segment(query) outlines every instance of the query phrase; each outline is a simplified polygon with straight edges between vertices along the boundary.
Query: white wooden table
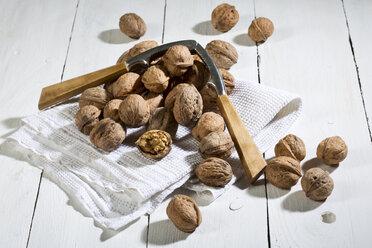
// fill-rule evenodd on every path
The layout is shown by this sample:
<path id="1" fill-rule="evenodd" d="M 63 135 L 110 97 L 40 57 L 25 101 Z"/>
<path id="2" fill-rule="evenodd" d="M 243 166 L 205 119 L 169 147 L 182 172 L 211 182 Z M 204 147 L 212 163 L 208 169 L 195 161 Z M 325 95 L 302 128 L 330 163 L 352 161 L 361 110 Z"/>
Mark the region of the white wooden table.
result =
<path id="1" fill-rule="evenodd" d="M 307 200 L 298 183 L 291 191 L 280 190 L 262 180 L 256 185 L 249 185 L 244 178 L 211 205 L 201 207 L 204 222 L 191 236 L 176 230 L 166 216 L 165 211 L 169 198 L 150 216 L 145 216 L 118 232 L 102 230 L 94 225 L 92 219 L 75 210 L 65 193 L 53 183 L 44 177 L 41 170 L 0 153 L 0 247 L 152 247 L 159 246 L 184 247 L 371 247 L 372 161 L 371 131 L 372 125 L 372 0 L 272 0 L 226 1 L 236 6 L 240 14 L 240 21 L 230 32 L 222 34 L 214 30 L 210 23 L 211 10 L 224 1 L 172 0 L 133 1 L 113 0 L 108 1 L 92 0 L 0 0 L 0 132 L 1 142 L 18 127 L 20 118 L 37 112 L 37 104 L 41 87 L 114 64 L 118 56 L 137 42 L 124 36 L 118 29 L 118 18 L 126 12 L 136 12 L 147 22 L 148 30 L 142 40 L 154 40 L 163 43 L 184 39 L 195 39 L 203 45 L 216 38 L 231 42 L 239 50 L 239 61 L 231 70 L 236 78 L 253 81 L 294 92 L 302 96 L 304 103 L 304 112 L 291 131 L 306 141 L 307 153 L 303 167 L 307 169 L 318 165 L 314 158 L 317 145 L 323 138 L 334 135 L 342 136 L 349 146 L 349 157 L 336 169 L 322 165 L 323 169 L 330 170 L 336 188 L 325 203 Z M 255 16 L 269 17 L 275 24 L 275 34 L 264 44 L 257 46 L 247 38 L 247 27 Z M 336 222 L 329 224 L 322 222 L 322 214 L 328 210 L 337 216 Z M 229 210 L 230 203 L 238 199 L 245 204 L 238 212 Z M 268 158 L 273 157 L 273 148 L 264 155 Z"/>

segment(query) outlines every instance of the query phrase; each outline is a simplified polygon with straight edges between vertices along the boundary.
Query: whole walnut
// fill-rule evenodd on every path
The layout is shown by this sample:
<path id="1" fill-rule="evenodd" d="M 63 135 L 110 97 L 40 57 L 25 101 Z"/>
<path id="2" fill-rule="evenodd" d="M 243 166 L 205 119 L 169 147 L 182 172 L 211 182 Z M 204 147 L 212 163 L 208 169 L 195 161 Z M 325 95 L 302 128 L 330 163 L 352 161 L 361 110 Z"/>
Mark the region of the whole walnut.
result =
<path id="1" fill-rule="evenodd" d="M 106 118 L 110 118 L 116 122 L 120 122 L 119 109 L 120 103 L 121 105 L 122 100 L 118 99 L 114 99 L 107 103 L 103 110 L 103 117 Z"/>
<path id="2" fill-rule="evenodd" d="M 175 137 L 178 128 L 178 124 L 174 118 L 172 111 L 164 107 L 161 107 L 154 110 L 153 114 L 152 114 L 148 123 L 147 130 L 162 130 L 167 132 L 173 137 Z"/>
<path id="3" fill-rule="evenodd" d="M 334 187 L 334 183 L 332 179 L 329 175 L 329 173 L 319 168 L 312 168 L 305 172 L 305 173 L 301 180 L 301 184 L 306 196 L 313 200 L 317 201 L 321 201 L 326 200 L 326 199 L 332 192 Z"/>
<path id="4" fill-rule="evenodd" d="M 212 58 L 216 64 L 218 68 L 229 69 L 235 64 L 237 63 L 238 58 L 238 54 L 236 48 L 231 44 L 227 42 L 220 40 L 213 40 L 206 45 L 206 50 Z"/>
<path id="5" fill-rule="evenodd" d="M 94 127 L 99 121 L 99 117 L 101 113 L 101 110 L 96 107 L 92 105 L 86 105 L 79 109 L 80 110 L 76 113 L 75 122 L 75 123 L 79 130 L 80 131 L 87 135 L 89 135 L 89 134 Z"/>
<path id="6" fill-rule="evenodd" d="M 226 32 L 228 31 L 236 25 L 239 19 L 239 14 L 235 7 L 226 3 L 225 3 L 218 5 L 213 11 L 211 17 L 212 25 L 213 25 L 215 29 L 219 30 L 221 32 Z"/>
<path id="7" fill-rule="evenodd" d="M 226 90 L 227 95 L 230 95 L 235 87 L 235 79 L 233 75 L 229 72 L 226 70 L 222 68 L 220 68 L 219 71 L 221 75 L 224 82 L 224 83 Z"/>
<path id="8" fill-rule="evenodd" d="M 188 67 L 192 66 L 193 64 L 193 57 L 187 47 L 182 45 L 175 45 L 177 46 L 170 47 L 164 55 L 162 59 L 164 62 L 164 64 L 171 76 L 180 76 L 182 75 L 187 71 Z"/>
<path id="9" fill-rule="evenodd" d="M 276 157 L 283 156 L 285 156 L 290 157 L 299 161 L 301 161 L 305 158 L 306 154 L 305 144 L 304 143 L 300 138 L 295 135 L 291 134 L 289 134 L 283 138 L 276 144 L 275 149 L 275 153 Z"/>
<path id="10" fill-rule="evenodd" d="M 145 87 L 146 88 L 151 91 L 157 93 L 161 93 L 166 90 L 169 81 L 169 77 L 166 72 L 164 68 L 162 66 L 155 65 L 151 66 L 150 66 L 142 76 L 142 81 Z"/>
<path id="11" fill-rule="evenodd" d="M 296 184 L 301 176 L 301 168 L 298 160 L 294 159 L 290 157 L 280 156 L 282 157 L 277 157 L 269 161 L 266 167 L 265 171 L 266 177 L 270 183 L 277 187 L 284 189 L 289 189 Z"/>
<path id="12" fill-rule="evenodd" d="M 83 92 L 80 97 L 78 103 L 79 101 L 79 107 L 81 108 L 84 106 L 89 105 L 93 105 L 100 109 L 103 109 L 108 102 L 112 99 L 112 95 L 104 89 L 99 87 L 95 87 L 93 88 L 89 88 L 84 91 Z"/>
<path id="13" fill-rule="evenodd" d="M 212 157 L 205 160 L 198 165 L 195 170 L 196 175 L 199 179 L 200 181 L 206 185 L 214 187 L 222 187 L 229 183 L 232 177 L 232 169 L 229 163 L 223 159 L 217 158 Z"/>
<path id="14" fill-rule="evenodd" d="M 140 95 L 134 94 L 130 94 L 123 100 L 119 107 L 119 115 L 122 122 L 129 127 L 139 127 L 146 124 L 148 121 L 150 117 L 150 108 L 147 102 Z"/>
<path id="15" fill-rule="evenodd" d="M 197 204 L 191 197 L 184 195 L 177 194 L 173 198 L 169 203 L 167 207 L 166 212 L 169 218 L 178 229 L 184 232 L 190 233 L 194 232 L 197 227 L 201 224 L 202 220 L 202 216 Z"/>
<path id="16" fill-rule="evenodd" d="M 201 95 L 198 91 L 193 85 L 189 85 L 188 87 L 184 87 L 176 97 L 173 109 L 173 113 L 175 118 L 178 123 L 184 126 L 189 126 L 194 125 L 198 121 L 202 114 L 203 108 L 203 103 Z"/>
<path id="17" fill-rule="evenodd" d="M 119 23 L 120 30 L 125 34 L 131 38 L 136 39 L 138 39 L 145 34 L 146 30 L 146 25 L 142 18 L 136 14 L 134 13 L 128 13 L 122 16 L 121 17 Z"/>
<path id="18" fill-rule="evenodd" d="M 109 118 L 105 118 L 97 123 L 90 133 L 90 140 L 94 145 L 103 150 L 109 152 L 117 148 L 123 142 L 125 138 L 126 132 L 123 126 Z"/>
<path id="19" fill-rule="evenodd" d="M 207 84 L 207 85 L 203 87 L 203 88 L 200 92 L 201 95 L 203 100 L 203 112 L 214 112 L 218 114 L 220 113 L 219 106 L 218 108 L 217 101 L 217 94 L 216 89 L 212 86 Z"/>
<path id="20" fill-rule="evenodd" d="M 204 159 L 211 157 L 215 157 L 219 158 L 224 159 L 228 158 L 232 153 L 234 146 L 234 144 L 229 134 L 225 132 L 221 131 L 215 131 L 217 132 L 212 132 L 207 135 L 203 138 L 201 140 L 199 146 L 199 152 Z"/>
<path id="21" fill-rule="evenodd" d="M 113 84 L 112 87 L 113 94 L 115 98 L 120 98 L 122 99 L 129 94 L 133 93 L 138 94 L 142 93 L 145 89 L 141 81 L 141 78 L 139 74 L 132 72 L 128 72 L 119 77 Z"/>
<path id="22" fill-rule="evenodd" d="M 332 136 L 334 137 L 329 137 L 325 139 L 318 145 L 317 150 L 317 155 L 318 159 L 324 162 L 325 164 L 330 165 L 336 165 L 338 164 L 345 159 L 348 153 L 348 148 L 346 144 L 342 138 L 338 136 Z"/>
<path id="23" fill-rule="evenodd" d="M 224 131 L 225 127 L 224 118 L 223 120 L 222 116 L 213 112 L 207 112 L 203 114 L 202 115 L 196 125 L 192 130 L 192 134 L 195 139 L 199 141 L 204 137 L 210 133 L 212 132 L 219 131 Z"/>
<path id="24" fill-rule="evenodd" d="M 173 109 L 176 98 L 180 93 L 183 89 L 184 88 L 189 86 L 191 85 L 184 83 L 180 83 L 182 84 L 177 84 L 169 93 L 165 99 L 164 106 L 169 109 L 171 110 Z"/>
<path id="25" fill-rule="evenodd" d="M 164 99 L 162 95 L 160 94 L 148 91 L 146 91 L 141 94 L 141 95 L 143 98 L 148 104 L 150 108 L 150 114 L 152 114 L 155 109 L 160 107 L 164 106 Z"/>
<path id="26" fill-rule="evenodd" d="M 148 41 L 144 41 L 140 42 L 135 45 L 130 49 L 124 52 L 119 58 L 117 62 L 117 64 L 122 63 L 140 54 L 157 46 L 158 46 L 158 43 L 156 41 L 152 40 Z"/>
<path id="27" fill-rule="evenodd" d="M 180 77 L 173 77 L 171 78 L 170 78 L 167 89 L 163 92 L 164 99 L 165 98 L 166 98 L 171 91 L 178 85 L 180 84 L 184 84 L 184 80 Z"/>
<path id="28" fill-rule="evenodd" d="M 197 60 L 194 60 L 194 64 L 190 67 L 189 68 L 183 76 L 183 79 L 185 83 L 193 84 L 199 91 L 206 85 L 210 78 L 210 73 L 207 67 L 204 63 Z"/>
<path id="29" fill-rule="evenodd" d="M 170 134 L 165 131 L 161 130 L 149 130 L 140 136 L 140 137 L 135 143 L 138 149 L 141 153 L 147 157 L 152 158 L 162 158 L 164 157 L 170 152 L 172 143 L 172 139 L 170 135 Z"/>
<path id="30" fill-rule="evenodd" d="M 274 26 L 272 22 L 272 21 L 267 18 L 263 17 L 259 17 L 259 18 L 253 20 L 248 30 L 248 35 L 253 41 L 258 42 L 264 42 L 273 34 L 274 30 Z"/>

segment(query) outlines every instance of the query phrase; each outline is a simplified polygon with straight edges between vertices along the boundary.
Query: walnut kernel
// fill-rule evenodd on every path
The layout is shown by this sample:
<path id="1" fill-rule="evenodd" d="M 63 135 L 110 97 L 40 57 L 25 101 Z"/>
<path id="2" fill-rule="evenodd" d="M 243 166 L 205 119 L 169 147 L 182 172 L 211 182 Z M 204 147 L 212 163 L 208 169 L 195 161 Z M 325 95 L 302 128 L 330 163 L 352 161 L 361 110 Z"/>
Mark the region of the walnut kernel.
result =
<path id="1" fill-rule="evenodd" d="M 258 42 L 264 42 L 273 34 L 274 30 L 274 26 L 270 19 L 264 17 L 260 17 L 258 18 L 253 20 L 248 30 L 248 35 L 253 41 Z"/>
<path id="2" fill-rule="evenodd" d="M 290 157 L 281 156 L 273 159 L 269 161 L 265 169 L 266 177 L 270 183 L 277 187 L 284 189 L 289 189 L 296 184 L 301 176 L 301 170 L 300 166 L 299 161 Z"/>
<path id="3" fill-rule="evenodd" d="M 346 144 L 342 138 L 338 136 L 332 136 L 334 137 L 329 137 L 325 139 L 318 145 L 317 150 L 317 155 L 318 159 L 324 162 L 325 164 L 330 165 L 336 165 L 343 161 L 346 157 L 348 153 L 348 148 Z"/>
<path id="4" fill-rule="evenodd" d="M 164 157 L 170 152 L 172 143 L 172 139 L 169 133 L 166 132 L 162 130 L 150 130 L 141 135 L 139 139 L 135 143 L 140 152 L 147 157 L 152 158 L 162 158 Z"/>
<path id="5" fill-rule="evenodd" d="M 236 25 L 239 19 L 239 14 L 235 7 L 226 3 L 225 3 L 218 5 L 213 11 L 211 17 L 212 25 L 213 25 L 215 29 L 219 30 L 221 32 L 226 32 L 228 31 Z"/>
<path id="6" fill-rule="evenodd" d="M 200 181 L 206 185 L 214 187 L 222 187 L 229 183 L 232 177 L 232 169 L 229 163 L 222 159 L 213 157 L 205 160 L 198 165 L 195 170 L 196 175 L 199 179 Z"/>
<path id="7" fill-rule="evenodd" d="M 298 137 L 292 134 L 289 134 L 283 138 L 276 144 L 275 149 L 275 153 L 276 157 L 283 156 L 285 156 L 290 157 L 299 161 L 301 161 L 305 158 L 306 154 L 306 151 L 304 142 Z"/>
<path id="8" fill-rule="evenodd" d="M 97 123 L 97 124 L 92 130 L 90 133 L 90 139 L 93 144 L 99 148 L 105 151 L 109 152 L 117 148 L 123 142 L 125 138 L 126 132 L 122 125 L 119 124 L 109 118 L 105 118 Z"/>
<path id="9" fill-rule="evenodd" d="M 146 30 L 146 25 L 142 18 L 136 14 L 134 13 L 128 13 L 122 16 L 121 17 L 119 23 L 120 30 L 125 34 L 134 39 L 138 39 L 145 34 Z"/>
<path id="10" fill-rule="evenodd" d="M 334 187 L 334 183 L 332 179 L 329 175 L 329 173 L 319 168 L 313 168 L 306 171 L 306 172 L 301 180 L 301 185 L 307 197 L 308 197 L 313 200 L 318 201 L 322 201 L 326 199 L 332 192 Z"/>

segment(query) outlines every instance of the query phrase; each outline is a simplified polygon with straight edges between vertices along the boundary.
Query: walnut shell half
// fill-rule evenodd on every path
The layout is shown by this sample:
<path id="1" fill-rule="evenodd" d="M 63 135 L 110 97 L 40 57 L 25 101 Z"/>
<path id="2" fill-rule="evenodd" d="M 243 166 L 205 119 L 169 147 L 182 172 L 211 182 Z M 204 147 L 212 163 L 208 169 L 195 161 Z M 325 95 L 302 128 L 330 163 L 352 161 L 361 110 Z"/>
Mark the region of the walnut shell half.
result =
<path id="1" fill-rule="evenodd" d="M 92 130 L 90 133 L 90 139 L 93 144 L 99 148 L 105 151 L 109 152 L 117 148 L 123 142 L 125 138 L 126 132 L 122 125 L 119 124 L 109 118 L 105 118 L 97 123 L 97 124 Z"/>
<path id="2" fill-rule="evenodd" d="M 283 156 L 279 157 L 270 160 L 265 169 L 266 177 L 270 183 L 277 187 L 284 189 L 289 189 L 296 184 L 301 176 L 301 170 L 300 165 L 298 160 L 288 157 Z"/>
<path id="3" fill-rule="evenodd" d="M 232 169 L 229 163 L 226 161 L 222 159 L 212 157 L 205 160 L 198 165 L 195 170 L 196 175 L 199 179 L 200 181 L 206 185 L 214 187 L 222 187 L 229 183 L 232 177 Z"/>
<path id="4" fill-rule="evenodd" d="M 320 201 L 322 201 L 326 199 L 332 192 L 334 187 L 334 183 L 332 179 L 329 175 L 329 173 L 319 168 L 314 168 L 307 170 L 301 181 L 301 184 L 303 189 L 306 194 L 306 196 L 313 200 Z"/>
<path id="5" fill-rule="evenodd" d="M 228 158 L 232 153 L 234 146 L 234 144 L 229 134 L 225 132 L 221 131 L 216 131 L 218 132 L 212 132 L 203 138 L 202 139 L 199 145 L 199 151 L 201 155 L 204 159 L 206 159 L 210 157 L 215 157 L 219 158 L 224 159 Z"/>
<path id="6" fill-rule="evenodd" d="M 295 135 L 291 134 L 289 134 L 283 138 L 276 144 L 275 149 L 274 148 L 276 157 L 283 156 L 285 156 L 290 157 L 299 161 L 301 161 L 305 158 L 306 154 L 305 144 L 304 143 L 300 138 Z"/>
<path id="7" fill-rule="evenodd" d="M 135 143 L 138 149 L 141 153 L 147 157 L 152 158 L 162 158 L 164 157 L 170 152 L 172 144 L 172 139 L 169 133 L 166 132 L 162 130 L 150 130 L 141 135 L 140 137 Z"/>

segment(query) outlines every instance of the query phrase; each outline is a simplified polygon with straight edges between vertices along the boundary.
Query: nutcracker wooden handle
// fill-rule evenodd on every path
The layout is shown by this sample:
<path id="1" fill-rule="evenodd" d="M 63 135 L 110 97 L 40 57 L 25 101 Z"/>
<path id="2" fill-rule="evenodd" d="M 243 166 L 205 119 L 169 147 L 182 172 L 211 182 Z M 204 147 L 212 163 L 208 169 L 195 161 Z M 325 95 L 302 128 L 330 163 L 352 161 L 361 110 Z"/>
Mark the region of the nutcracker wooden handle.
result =
<path id="1" fill-rule="evenodd" d="M 266 166 L 266 162 L 262 155 L 237 112 L 226 94 L 218 96 L 217 103 L 226 123 L 228 129 L 240 158 L 243 167 L 250 183 L 254 183 L 261 174 Z"/>

